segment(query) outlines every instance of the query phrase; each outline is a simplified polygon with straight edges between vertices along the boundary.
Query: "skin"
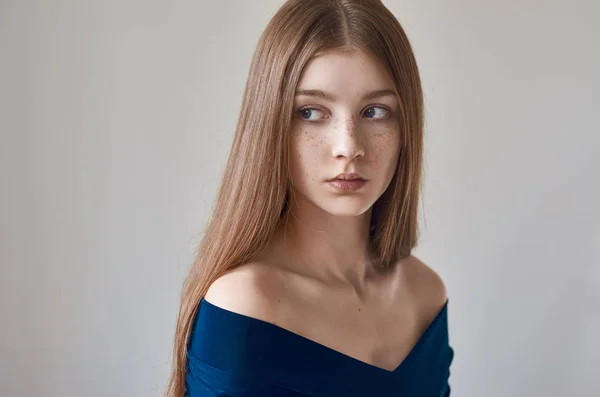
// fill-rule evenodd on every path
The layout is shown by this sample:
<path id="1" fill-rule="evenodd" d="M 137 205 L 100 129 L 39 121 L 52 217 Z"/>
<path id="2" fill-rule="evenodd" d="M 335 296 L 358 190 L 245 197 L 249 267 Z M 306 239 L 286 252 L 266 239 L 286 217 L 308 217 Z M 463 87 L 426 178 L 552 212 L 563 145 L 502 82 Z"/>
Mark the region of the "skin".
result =
<path id="1" fill-rule="evenodd" d="M 371 280 L 377 277 L 370 257 L 369 228 L 372 206 L 387 188 L 396 170 L 400 147 L 399 103 L 393 92 L 393 82 L 377 59 L 364 51 L 326 52 L 315 57 L 306 65 L 297 88 L 290 140 L 290 163 L 293 186 L 296 200 L 292 202 L 289 214 L 276 234 L 276 244 L 282 245 L 287 257 L 296 259 L 285 264 L 288 268 L 328 285 L 342 285 L 353 289 L 357 296 L 363 296 Z M 358 172 L 369 181 L 360 190 L 352 192 L 339 192 L 326 181 L 344 172 Z M 335 97 L 329 100 L 303 91 L 320 90 Z M 374 91 L 385 91 L 375 97 L 365 98 L 365 94 Z"/>
<path id="2" fill-rule="evenodd" d="M 296 199 L 290 203 L 290 211 L 259 258 L 234 269 L 213 282 L 204 299 L 225 309 L 269 322 L 369 365 L 392 371 L 404 360 L 446 301 L 445 286 L 434 271 L 413 255 L 402 259 L 385 274 L 377 273 L 370 254 L 369 229 L 372 206 L 388 186 L 395 173 L 400 149 L 399 105 L 394 95 L 363 98 L 366 92 L 393 89 L 393 84 L 385 70 L 373 56 L 360 51 L 346 52 L 327 52 L 314 57 L 305 67 L 297 89 L 290 140 L 290 157 L 291 176 Z M 369 181 L 358 191 L 343 194 L 325 182 L 343 172 L 358 172 Z M 311 95 L 301 94 L 305 90 L 320 90 L 335 96 L 334 101 Z"/>

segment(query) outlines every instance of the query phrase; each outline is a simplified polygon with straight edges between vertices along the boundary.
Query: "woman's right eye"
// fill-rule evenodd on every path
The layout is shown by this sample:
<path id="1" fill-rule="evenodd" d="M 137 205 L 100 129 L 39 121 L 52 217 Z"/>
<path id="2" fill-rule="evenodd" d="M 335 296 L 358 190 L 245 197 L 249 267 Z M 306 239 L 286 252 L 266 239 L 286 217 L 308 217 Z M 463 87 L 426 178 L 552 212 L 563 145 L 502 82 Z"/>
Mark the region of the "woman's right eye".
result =
<path id="1" fill-rule="evenodd" d="M 317 113 L 324 113 L 318 109 L 308 107 L 310 108 L 304 108 L 299 110 L 300 117 L 304 120 L 311 121 L 315 121 L 319 119 L 311 119 L 311 116 L 313 116 Z"/>

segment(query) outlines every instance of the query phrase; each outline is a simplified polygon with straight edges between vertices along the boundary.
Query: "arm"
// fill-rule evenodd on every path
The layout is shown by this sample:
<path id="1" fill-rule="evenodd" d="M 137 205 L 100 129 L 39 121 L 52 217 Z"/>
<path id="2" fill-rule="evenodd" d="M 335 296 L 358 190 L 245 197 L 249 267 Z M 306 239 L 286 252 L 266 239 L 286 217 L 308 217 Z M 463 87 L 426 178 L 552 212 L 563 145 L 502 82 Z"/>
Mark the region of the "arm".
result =
<path id="1" fill-rule="evenodd" d="M 188 372 L 186 376 L 186 392 L 185 397 L 267 397 L 271 396 L 284 397 L 303 397 L 306 395 L 259 379 L 244 378 L 240 376 L 235 376 L 228 372 L 213 367 L 199 360 L 192 355 L 188 353 Z"/>

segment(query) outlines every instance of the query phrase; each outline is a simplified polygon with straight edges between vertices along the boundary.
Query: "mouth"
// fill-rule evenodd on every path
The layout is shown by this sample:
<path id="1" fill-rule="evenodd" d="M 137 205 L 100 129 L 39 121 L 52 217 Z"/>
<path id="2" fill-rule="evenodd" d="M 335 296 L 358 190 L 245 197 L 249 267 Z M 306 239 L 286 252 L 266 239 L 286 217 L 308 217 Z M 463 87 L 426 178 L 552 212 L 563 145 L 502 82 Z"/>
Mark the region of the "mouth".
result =
<path id="1" fill-rule="evenodd" d="M 335 179 L 328 181 L 329 185 L 339 191 L 343 192 L 347 192 L 356 191 L 362 188 L 367 182 L 367 181 L 363 179 L 358 178 L 356 179 Z"/>
<path id="2" fill-rule="evenodd" d="M 362 175 L 352 172 L 354 173 L 344 173 L 340 174 L 333 178 L 328 180 L 328 182 L 337 181 L 366 181 L 366 177 L 365 179 Z"/>

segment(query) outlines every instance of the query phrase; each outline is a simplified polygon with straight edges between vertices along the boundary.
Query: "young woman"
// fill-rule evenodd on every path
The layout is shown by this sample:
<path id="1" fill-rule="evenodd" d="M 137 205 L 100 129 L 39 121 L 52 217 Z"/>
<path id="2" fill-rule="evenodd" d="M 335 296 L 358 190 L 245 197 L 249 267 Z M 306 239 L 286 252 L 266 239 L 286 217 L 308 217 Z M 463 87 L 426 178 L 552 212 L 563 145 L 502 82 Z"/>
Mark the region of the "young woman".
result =
<path id="1" fill-rule="evenodd" d="M 417 245 L 417 214 L 421 183 L 423 139 L 423 98 L 418 68 L 408 40 L 400 24 L 379 0 L 288 0 L 271 20 L 261 37 L 252 62 L 231 152 L 212 216 L 184 286 L 175 339 L 173 372 L 167 393 L 168 397 L 231 396 L 314 396 L 449 396 L 449 369 L 454 355 L 448 336 L 446 287 L 438 275 L 410 252 Z"/>

